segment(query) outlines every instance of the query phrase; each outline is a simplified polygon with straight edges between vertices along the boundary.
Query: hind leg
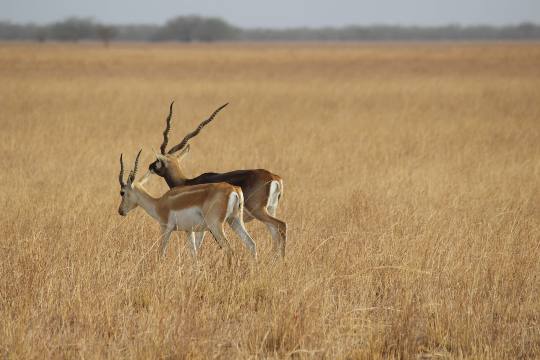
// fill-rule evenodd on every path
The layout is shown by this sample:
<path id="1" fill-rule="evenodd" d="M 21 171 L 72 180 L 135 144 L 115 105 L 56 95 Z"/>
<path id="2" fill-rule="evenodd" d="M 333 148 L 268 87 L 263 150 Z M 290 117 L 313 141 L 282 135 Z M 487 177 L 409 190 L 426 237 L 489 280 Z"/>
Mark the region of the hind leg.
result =
<path id="1" fill-rule="evenodd" d="M 197 252 L 198 253 L 199 253 L 206 233 L 207 232 L 203 231 L 201 232 L 195 232 L 194 235 L 194 245 Z"/>
<path id="2" fill-rule="evenodd" d="M 273 241 L 274 245 L 273 246 L 276 253 L 280 253 L 283 258 L 285 255 L 285 249 L 287 234 L 287 227 L 286 223 L 270 215 L 265 207 L 250 211 L 255 218 L 266 224 L 272 236 Z"/>
<path id="3" fill-rule="evenodd" d="M 257 257 L 256 245 L 252 238 L 245 228 L 242 219 L 238 217 L 232 217 L 227 220 L 229 224 L 235 233 L 239 236 L 254 258 L 256 259 Z"/>
<path id="4" fill-rule="evenodd" d="M 231 247 L 226 236 L 223 228 L 223 224 L 219 224 L 211 227 L 209 229 L 212 235 L 221 248 L 224 248 L 226 252 L 229 266 L 231 265 L 232 261 L 232 256 L 233 252 Z"/>

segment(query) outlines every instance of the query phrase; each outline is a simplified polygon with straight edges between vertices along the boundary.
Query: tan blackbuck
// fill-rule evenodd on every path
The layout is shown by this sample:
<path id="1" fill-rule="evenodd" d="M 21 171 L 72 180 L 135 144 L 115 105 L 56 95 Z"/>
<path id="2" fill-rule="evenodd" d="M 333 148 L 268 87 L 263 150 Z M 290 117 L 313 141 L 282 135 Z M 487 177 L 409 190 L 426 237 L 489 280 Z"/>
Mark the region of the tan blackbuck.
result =
<path id="1" fill-rule="evenodd" d="M 163 136 L 163 142 L 160 147 L 161 154 L 156 154 L 157 159 L 149 167 L 150 171 L 164 178 L 170 188 L 175 188 L 179 186 L 188 186 L 224 182 L 241 188 L 244 194 L 244 222 L 248 222 L 255 218 L 266 224 L 272 236 L 275 253 L 279 252 L 281 256 L 285 256 L 285 249 L 287 233 L 287 226 L 285 222 L 275 217 L 277 206 L 283 192 L 283 182 L 280 176 L 274 174 L 265 169 L 245 170 L 239 170 L 223 173 L 205 173 L 193 178 L 188 178 L 183 169 L 182 160 L 190 149 L 188 141 L 199 133 L 201 129 L 213 120 L 217 113 L 229 104 L 224 104 L 213 112 L 209 118 L 200 123 L 197 129 L 185 136 L 181 142 L 166 151 L 170 133 L 172 111 L 174 102 L 172 102 L 169 111 Z M 204 237 L 204 232 L 195 233 L 195 244 L 198 249 Z"/>
<path id="2" fill-rule="evenodd" d="M 243 221 L 243 194 L 241 188 L 225 183 L 211 183 L 189 186 L 175 187 L 159 198 L 154 198 L 145 190 L 143 186 L 151 172 L 147 172 L 139 181 L 135 181 L 139 158 L 142 151 L 139 151 L 132 170 L 129 175 L 126 184 L 123 179 L 124 169 L 122 154 L 120 158 L 120 169 L 119 180 L 121 189 L 120 193 L 122 200 L 118 210 L 120 215 L 125 216 L 133 209 L 140 206 L 152 217 L 159 222 L 161 229 L 161 249 L 160 254 L 164 255 L 172 230 L 186 231 L 190 236 L 192 253 L 196 257 L 198 249 L 195 245 L 193 232 L 210 231 L 220 247 L 225 248 L 230 262 L 232 251 L 224 231 L 224 224 L 227 222 L 256 259 L 256 245 L 246 230 Z"/>

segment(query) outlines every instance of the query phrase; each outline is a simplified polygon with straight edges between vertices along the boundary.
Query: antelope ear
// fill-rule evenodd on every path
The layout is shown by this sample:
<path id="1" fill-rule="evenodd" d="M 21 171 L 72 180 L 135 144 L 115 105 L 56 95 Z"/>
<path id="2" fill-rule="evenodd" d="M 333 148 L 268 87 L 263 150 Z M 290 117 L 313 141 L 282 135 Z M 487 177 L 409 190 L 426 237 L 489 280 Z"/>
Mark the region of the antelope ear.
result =
<path id="1" fill-rule="evenodd" d="M 148 170 L 139 181 L 140 186 L 141 185 L 144 185 L 149 179 L 149 178 L 152 174 L 153 173 L 149 170 Z"/>
<path id="2" fill-rule="evenodd" d="M 165 163 L 167 159 L 166 158 L 165 156 L 157 152 L 153 149 L 152 150 L 158 161 L 161 162 Z"/>
<path id="3" fill-rule="evenodd" d="M 190 146 L 188 143 L 184 148 L 175 154 L 176 157 L 180 159 L 181 158 L 188 154 L 190 150 Z"/>

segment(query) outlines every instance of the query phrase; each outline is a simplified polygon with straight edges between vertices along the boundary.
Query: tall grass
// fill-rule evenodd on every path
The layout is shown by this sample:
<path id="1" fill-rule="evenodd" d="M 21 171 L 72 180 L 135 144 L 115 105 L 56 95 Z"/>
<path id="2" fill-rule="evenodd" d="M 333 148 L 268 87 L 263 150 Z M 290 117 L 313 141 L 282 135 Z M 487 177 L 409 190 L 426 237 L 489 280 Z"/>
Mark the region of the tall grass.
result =
<path id="1" fill-rule="evenodd" d="M 5 45 L 0 45 L 0 205 L 0 356 L 11 358 L 437 358 L 540 358 L 540 48 L 537 44 L 351 45 L 212 45 L 117 45 L 107 49 L 92 45 Z M 245 168 L 266 168 L 284 177 L 285 193 L 277 214 L 290 224 L 286 260 L 272 262 L 270 235 L 260 222 L 247 224 L 259 248 L 259 262 L 255 264 L 232 232 L 228 234 L 237 258 L 228 269 L 224 254 L 208 236 L 196 267 L 181 235 L 173 237 L 166 258 L 157 262 L 159 227 L 140 208 L 125 218 L 119 216 L 118 156 L 122 151 L 130 162 L 143 146 L 143 167 L 153 158 L 150 149 L 159 147 L 164 121 L 172 98 L 176 103 L 171 141 L 178 141 L 222 102 L 232 103 L 195 139 L 185 164 L 190 174 Z M 156 196 L 166 191 L 164 181 L 154 178 L 150 189 Z"/>

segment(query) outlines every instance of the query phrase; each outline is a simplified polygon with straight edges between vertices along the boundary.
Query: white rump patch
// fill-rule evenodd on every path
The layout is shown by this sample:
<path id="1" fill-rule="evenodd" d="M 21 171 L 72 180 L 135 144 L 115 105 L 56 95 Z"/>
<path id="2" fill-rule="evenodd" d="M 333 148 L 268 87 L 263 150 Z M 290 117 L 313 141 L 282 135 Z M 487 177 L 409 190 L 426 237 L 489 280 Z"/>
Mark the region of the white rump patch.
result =
<path id="1" fill-rule="evenodd" d="M 232 216 L 231 215 L 235 214 L 237 208 L 237 204 L 239 200 L 240 201 L 238 193 L 235 191 L 231 193 L 229 198 L 228 201 L 227 211 L 226 218 L 230 218 Z"/>
<path id="2" fill-rule="evenodd" d="M 273 216 L 275 216 L 279 200 L 280 195 L 282 191 L 282 185 L 280 181 L 273 180 L 270 185 L 270 189 L 266 208 L 267 208 L 268 212 Z"/>

